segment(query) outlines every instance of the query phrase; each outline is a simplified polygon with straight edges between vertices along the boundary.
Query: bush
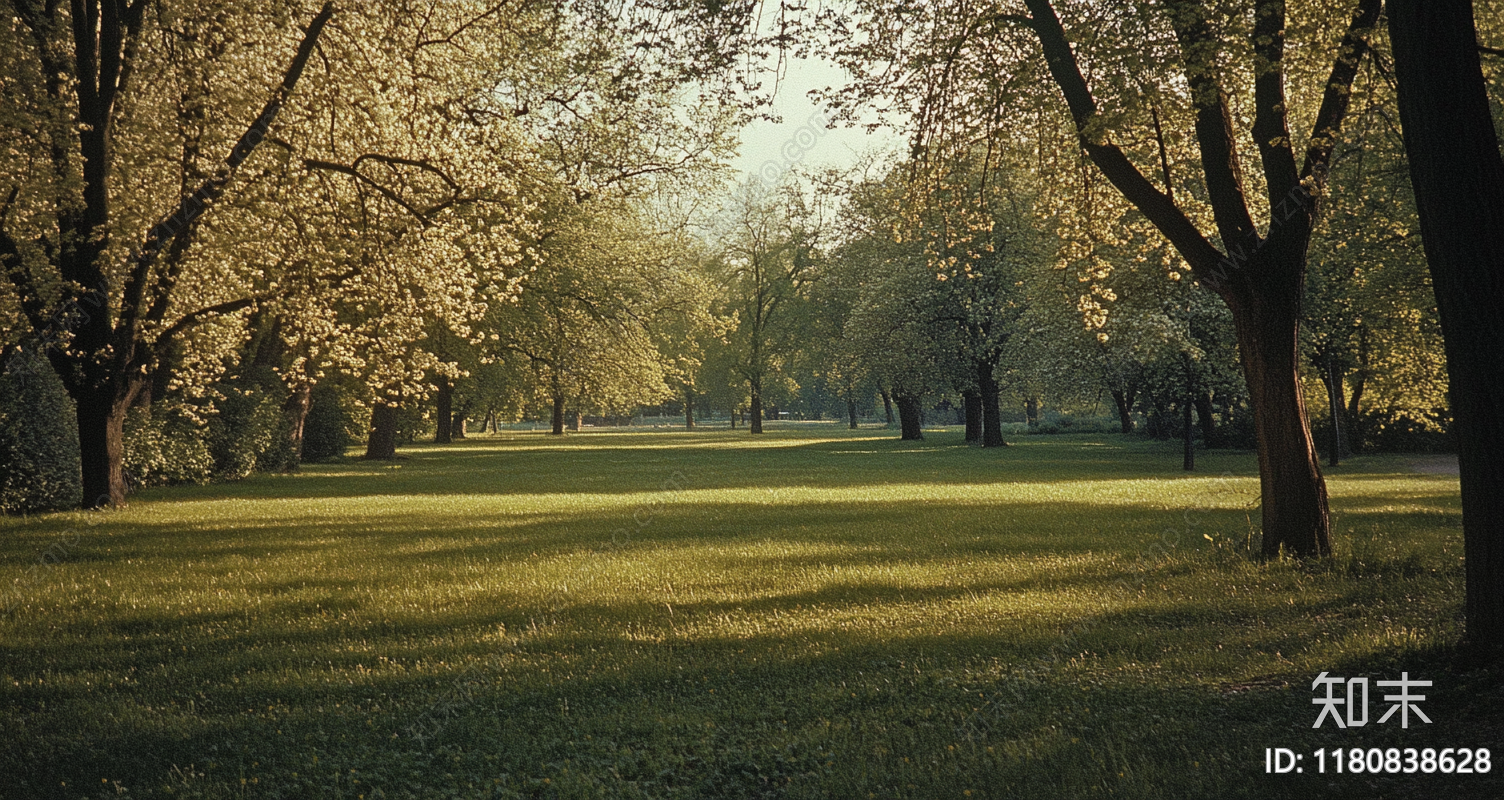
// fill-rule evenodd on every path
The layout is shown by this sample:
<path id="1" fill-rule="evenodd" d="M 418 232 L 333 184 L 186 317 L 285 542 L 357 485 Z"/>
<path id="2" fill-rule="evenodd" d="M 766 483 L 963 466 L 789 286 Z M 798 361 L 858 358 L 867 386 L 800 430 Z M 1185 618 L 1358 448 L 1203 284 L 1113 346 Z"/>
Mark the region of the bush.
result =
<path id="1" fill-rule="evenodd" d="M 355 440 L 352 429 L 359 427 L 355 417 L 344 401 L 344 392 L 338 384 L 333 382 L 324 382 L 315 386 L 312 392 L 310 408 L 304 423 L 302 461 L 311 463 L 330 460 L 342 457 Z"/>
<path id="2" fill-rule="evenodd" d="M 40 354 L 17 352 L 6 364 L 0 379 L 0 511 L 11 513 L 60 509 L 79 505 L 82 494 L 78 436 L 74 405 L 56 374 Z"/>
<path id="3" fill-rule="evenodd" d="M 244 479 L 254 471 L 279 471 L 291 462 L 291 445 L 283 409 L 284 393 L 281 382 L 273 375 L 269 380 L 255 381 L 220 387 L 224 397 L 217 405 L 218 413 L 210 420 L 208 443 L 213 458 L 215 477 L 224 480 Z"/>
<path id="4" fill-rule="evenodd" d="M 1258 445 L 1254 418 L 1251 409 L 1232 414 L 1217 426 L 1214 441 L 1208 444 L 1209 447 L 1225 449 L 1257 450 Z"/>
<path id="5" fill-rule="evenodd" d="M 1031 429 L 1027 429 L 1028 433 L 1042 435 L 1076 433 L 1118 433 L 1121 429 L 1119 421 L 1114 417 L 1082 416 L 1045 412 L 1039 424 Z"/>
<path id="6" fill-rule="evenodd" d="M 1424 419 L 1418 419 L 1408 412 L 1388 410 L 1365 415 L 1359 427 L 1363 434 L 1363 451 L 1371 451 L 1401 453 L 1456 453 L 1456 445 L 1447 430 L 1451 419 L 1444 410 L 1436 409 Z"/>
<path id="7" fill-rule="evenodd" d="M 207 483 L 212 474 L 213 461 L 201 429 L 185 409 L 158 403 L 154 408 L 137 408 L 129 411 L 125 422 L 123 468 L 129 483 L 134 486 L 144 486 Z"/>

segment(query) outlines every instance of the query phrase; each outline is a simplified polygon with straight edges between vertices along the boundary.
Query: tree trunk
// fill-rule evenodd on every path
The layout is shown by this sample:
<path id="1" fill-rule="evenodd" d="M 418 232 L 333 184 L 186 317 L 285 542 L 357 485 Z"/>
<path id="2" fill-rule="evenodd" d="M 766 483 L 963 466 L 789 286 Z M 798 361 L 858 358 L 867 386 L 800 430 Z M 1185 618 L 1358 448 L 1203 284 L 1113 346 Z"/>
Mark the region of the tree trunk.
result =
<path id="1" fill-rule="evenodd" d="M 173 321 L 166 313 L 178 303 L 142 302 L 159 290 L 163 301 L 178 299 L 170 282 L 161 277 L 188 249 L 201 216 L 222 194 L 238 169 L 265 136 L 294 89 L 334 8 L 327 2 L 307 28 L 282 81 L 217 170 L 194 191 L 183 193 L 174 211 L 148 228 L 144 241 L 120 242 L 132 254 L 119 265 L 110 263 L 111 230 L 120 227 L 120 215 L 111 211 L 112 197 L 123 186 L 113 183 L 114 114 L 129 101 L 126 90 L 132 51 L 141 34 L 142 6 L 107 5 L 101 17 L 97 5 L 72 4 L 73 25 L 64 24 L 59 3 L 31 9 L 32 25 L 72 32 L 71 55 L 46 46 L 39 53 L 47 80 L 82 87 L 75 93 L 78 124 L 71 133 L 55 132 L 51 158 L 60 172 L 69 172 L 76 158 L 78 185 L 69 187 L 55 208 L 56 239 L 45 233 L 41 243 L 62 282 L 61 307 L 48 319 L 41 294 L 10 235 L 0 225 L 0 266 L 17 286 L 20 308 L 39 335 L 67 336 L 67 345 L 46 348 L 48 357 L 75 403 L 79 429 L 83 506 L 124 505 L 126 490 L 122 466 L 124 414 L 150 379 L 155 362 L 153 346 L 193 327 L 197 320 L 251 307 L 250 297 L 227 301 Z M 67 137 L 77 134 L 77 152 Z"/>
<path id="2" fill-rule="evenodd" d="M 981 404 L 981 443 L 984 448 L 989 448 L 1007 446 L 1001 432 L 1001 423 L 999 393 L 999 388 L 994 376 L 995 364 L 985 361 L 977 365 L 977 381 L 979 388 L 978 392 Z"/>
<path id="3" fill-rule="evenodd" d="M 578 408 L 572 416 L 572 420 L 570 428 L 573 432 L 578 432 L 582 431 L 583 425 L 583 413 Z"/>
<path id="4" fill-rule="evenodd" d="M 694 407 L 695 399 L 695 393 L 692 388 L 686 387 L 684 391 L 685 397 L 685 412 L 686 430 L 695 429 Z"/>
<path id="5" fill-rule="evenodd" d="M 284 418 L 286 422 L 289 450 L 288 462 L 282 466 L 285 472 L 296 472 L 301 462 L 305 424 L 311 405 L 311 395 L 313 384 L 305 380 L 293 389 L 283 405 Z"/>
<path id="6" fill-rule="evenodd" d="M 1188 396 L 1183 403 L 1182 423 L 1183 455 L 1183 471 L 1195 471 L 1194 428 L 1192 421 L 1192 409 L 1193 403 Z"/>
<path id="7" fill-rule="evenodd" d="M 740 412 L 740 408 L 733 408 L 729 416 L 730 425 L 730 429 L 735 430 L 737 426 L 737 418 Z"/>
<path id="8" fill-rule="evenodd" d="M 117 401 L 108 390 L 97 392 L 98 400 L 84 394 L 76 403 L 76 416 L 79 434 L 82 487 L 82 504 L 84 508 L 119 507 L 126 505 L 127 488 L 123 470 L 123 423 L 132 398 Z"/>
<path id="9" fill-rule="evenodd" d="M 1030 397 L 1025 399 L 1025 414 L 1028 427 L 1033 428 L 1037 427 L 1039 423 L 1039 400 L 1035 397 Z"/>
<path id="10" fill-rule="evenodd" d="M 1324 359 L 1325 373 L 1323 382 L 1327 390 L 1331 423 L 1329 466 L 1340 466 L 1342 451 L 1344 406 L 1342 374 L 1337 370 L 1333 356 L 1328 352 Z"/>
<path id="11" fill-rule="evenodd" d="M 447 444 L 452 443 L 453 419 L 453 384 L 447 376 L 439 376 L 436 400 L 436 430 L 434 442 L 438 444 Z"/>
<path id="12" fill-rule="evenodd" d="M 1504 168 L 1479 59 L 1476 30 L 1468 0 L 1391 0 L 1389 21 L 1398 85 L 1398 104 L 1426 253 L 1432 277 L 1447 355 L 1451 407 L 1458 444 L 1465 551 L 1467 640 L 1481 657 L 1504 658 L 1504 501 L 1504 374 L 1499 360 L 1504 347 Z"/>
<path id="13" fill-rule="evenodd" d="M 1347 403 L 1345 419 L 1348 430 L 1347 439 L 1350 453 L 1357 454 L 1363 452 L 1366 435 L 1366 427 L 1363 422 L 1361 402 L 1365 393 L 1367 377 L 1370 373 L 1370 346 L 1367 325 L 1359 325 L 1358 332 L 1357 365 L 1352 378 L 1352 384 Z"/>
<path id="14" fill-rule="evenodd" d="M 368 438 L 368 445 L 364 458 L 374 460 L 395 460 L 395 440 L 397 417 L 397 408 L 379 400 L 373 405 L 371 426 Z"/>
<path id="15" fill-rule="evenodd" d="M 847 399 L 846 403 L 847 409 L 847 414 L 849 422 L 849 429 L 854 430 L 858 430 L 858 417 L 856 404 L 854 399 Z"/>
<path id="16" fill-rule="evenodd" d="M 1202 432 L 1204 446 L 1210 448 L 1217 439 L 1216 423 L 1211 394 L 1207 392 L 1201 392 L 1194 399 L 1196 413 Z"/>
<path id="17" fill-rule="evenodd" d="M 551 435 L 557 435 L 561 436 L 564 434 L 565 406 L 565 397 L 561 394 L 555 394 L 553 398 L 551 426 Z"/>
<path id="18" fill-rule="evenodd" d="M 760 381 L 750 381 L 751 385 L 751 428 L 750 432 L 753 434 L 759 434 L 763 433 L 763 413 Z"/>
<path id="19" fill-rule="evenodd" d="M 467 411 L 463 410 L 457 410 L 453 413 L 451 427 L 451 438 L 455 440 L 462 440 L 467 438 Z"/>
<path id="20" fill-rule="evenodd" d="M 1242 302 L 1236 294 L 1229 294 L 1239 345 L 1240 359 L 1248 386 L 1254 418 L 1260 468 L 1263 540 L 1262 551 L 1266 557 L 1278 556 L 1282 551 L 1301 557 L 1330 555 L 1329 514 L 1326 489 L 1310 432 L 1309 422 L 1298 377 L 1298 291 L 1284 303 L 1272 302 L 1268 296 Z"/>
<path id="21" fill-rule="evenodd" d="M 923 440 L 922 430 L 921 399 L 917 396 L 895 392 L 892 397 L 898 408 L 901 428 L 901 440 Z"/>
<path id="22" fill-rule="evenodd" d="M 1131 434 L 1135 428 L 1135 423 L 1131 415 L 1133 400 L 1125 390 L 1119 389 L 1112 389 L 1111 394 L 1118 412 L 1121 434 Z"/>
<path id="23" fill-rule="evenodd" d="M 892 427 L 895 421 L 892 402 L 892 395 L 886 390 L 881 390 L 880 394 L 883 402 L 885 414 L 885 422 L 888 427 Z"/>
<path id="24" fill-rule="evenodd" d="M 982 438 L 983 420 L 982 395 L 974 389 L 963 392 L 965 435 L 965 442 L 980 442 Z"/>

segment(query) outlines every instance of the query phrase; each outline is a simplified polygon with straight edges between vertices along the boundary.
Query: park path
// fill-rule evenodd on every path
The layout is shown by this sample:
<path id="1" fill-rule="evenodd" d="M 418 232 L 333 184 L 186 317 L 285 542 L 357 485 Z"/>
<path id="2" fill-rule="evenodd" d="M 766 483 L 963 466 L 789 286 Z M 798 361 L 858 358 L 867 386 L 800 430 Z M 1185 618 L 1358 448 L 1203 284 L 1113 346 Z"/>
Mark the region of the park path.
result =
<path id="1" fill-rule="evenodd" d="M 1457 457 L 1453 455 L 1438 455 L 1416 458 L 1410 462 L 1411 471 L 1419 473 L 1443 475 L 1459 475 L 1459 467 Z"/>

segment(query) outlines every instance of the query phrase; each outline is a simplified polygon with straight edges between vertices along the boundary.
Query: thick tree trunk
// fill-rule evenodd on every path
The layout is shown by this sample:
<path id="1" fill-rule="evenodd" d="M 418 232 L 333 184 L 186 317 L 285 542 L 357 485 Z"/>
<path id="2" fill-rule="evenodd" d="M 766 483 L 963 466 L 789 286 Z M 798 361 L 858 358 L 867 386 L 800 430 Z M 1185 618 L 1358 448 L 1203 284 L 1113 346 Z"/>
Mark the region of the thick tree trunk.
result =
<path id="1" fill-rule="evenodd" d="M 995 365 L 989 361 L 978 364 L 977 371 L 978 392 L 982 408 L 982 433 L 981 443 L 984 448 L 1002 447 L 1007 445 L 1002 436 L 999 394 L 999 388 L 994 376 Z"/>
<path id="2" fill-rule="evenodd" d="M 564 434 L 565 414 L 565 397 L 561 394 L 555 394 L 553 398 L 551 424 L 551 435 L 557 435 L 561 436 Z"/>
<path id="3" fill-rule="evenodd" d="M 1111 394 L 1118 412 L 1121 434 L 1131 434 L 1135 428 L 1135 423 L 1131 414 L 1133 400 L 1123 389 L 1112 389 Z"/>
<path id="4" fill-rule="evenodd" d="M 575 432 L 579 432 L 582 431 L 583 425 L 583 412 L 577 409 L 573 415 L 572 414 L 570 429 Z"/>
<path id="5" fill-rule="evenodd" d="M 983 420 L 982 398 L 980 393 L 974 389 L 963 392 L 965 436 L 965 442 L 980 442 L 982 438 Z"/>
<path id="6" fill-rule="evenodd" d="M 895 392 L 893 398 L 899 412 L 902 440 L 923 440 L 921 399 L 917 396 Z"/>
<path id="7" fill-rule="evenodd" d="M 891 428 L 895 421 L 891 393 L 883 389 L 880 393 L 883 402 L 885 414 L 885 424 Z"/>
<path id="8" fill-rule="evenodd" d="M 311 393 L 314 385 L 304 380 L 291 391 L 283 406 L 284 418 L 287 428 L 289 460 L 283 466 L 283 471 L 292 472 L 297 470 L 301 462 L 303 447 L 304 428 L 311 405 Z"/>
<path id="9" fill-rule="evenodd" d="M 1451 406 L 1458 445 L 1465 549 L 1467 639 L 1481 657 L 1504 658 L 1504 473 L 1504 317 L 1504 165 L 1481 71 L 1471 4 L 1466 0 L 1391 0 L 1389 22 L 1398 86 L 1398 103 L 1422 231 L 1446 346 Z"/>
<path id="10" fill-rule="evenodd" d="M 364 458 L 372 460 L 395 460 L 395 442 L 397 418 L 397 408 L 379 400 L 373 406 L 371 424 L 366 452 Z"/>
<path id="11" fill-rule="evenodd" d="M 685 415 L 686 429 L 695 429 L 695 424 L 694 412 L 695 392 L 691 389 L 686 387 L 684 391 L 685 405 Z"/>
<path id="12" fill-rule="evenodd" d="M 454 440 L 462 440 L 467 438 L 467 412 L 464 410 L 458 410 L 453 413 L 451 425 L 451 438 Z"/>
<path id="13" fill-rule="evenodd" d="M 763 413 L 760 381 L 751 381 L 751 428 L 750 432 L 753 434 L 759 434 L 763 433 Z"/>
<path id="14" fill-rule="evenodd" d="M 97 399 L 84 394 L 76 403 L 76 417 L 78 426 L 82 472 L 82 504 L 84 508 L 119 507 L 126 504 L 127 487 L 123 470 L 123 423 L 132 398 L 117 400 L 112 397 L 113 392 L 101 391 Z"/>
<path id="15" fill-rule="evenodd" d="M 858 429 L 858 417 L 856 404 L 854 399 L 847 399 L 846 404 L 847 414 L 849 422 L 849 429 L 854 430 Z"/>
<path id="16" fill-rule="evenodd" d="M 447 444 L 452 443 L 453 421 L 453 384 L 447 376 L 439 376 L 436 400 L 436 431 L 434 441 L 439 444 Z"/>
<path id="17" fill-rule="evenodd" d="M 1230 301 L 1239 343 L 1239 353 L 1253 408 L 1260 469 L 1263 538 L 1262 552 L 1268 558 L 1283 552 L 1301 557 L 1330 555 L 1329 514 L 1326 489 L 1311 434 L 1298 377 L 1298 296 L 1280 303 L 1261 297 L 1244 302 Z"/>
<path id="18" fill-rule="evenodd" d="M 1039 422 L 1039 400 L 1035 397 L 1030 397 L 1025 399 L 1025 414 L 1028 427 L 1033 428 L 1038 426 Z"/>

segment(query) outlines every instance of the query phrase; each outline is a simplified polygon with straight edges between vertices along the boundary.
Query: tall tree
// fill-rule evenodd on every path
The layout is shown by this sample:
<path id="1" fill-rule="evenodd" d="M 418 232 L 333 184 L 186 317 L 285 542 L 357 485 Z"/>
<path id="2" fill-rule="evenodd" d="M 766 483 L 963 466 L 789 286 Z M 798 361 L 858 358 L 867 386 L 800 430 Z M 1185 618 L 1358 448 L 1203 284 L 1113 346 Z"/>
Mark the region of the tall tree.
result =
<path id="1" fill-rule="evenodd" d="M 1255 4 L 1251 30 L 1254 62 L 1252 135 L 1261 160 L 1267 228 L 1262 235 L 1249 208 L 1250 187 L 1240 167 L 1239 142 L 1221 60 L 1222 44 L 1207 4 L 1183 0 L 1166 4 L 1166 14 L 1178 45 L 1182 71 L 1191 93 L 1200 165 L 1220 247 L 1212 242 L 1168 191 L 1152 183 L 1109 136 L 1098 105 L 1053 5 L 1046 0 L 1027 0 L 1030 16 L 1025 24 L 1036 34 L 1052 76 L 1067 101 L 1083 149 L 1114 185 L 1145 214 L 1186 259 L 1197 278 L 1220 295 L 1233 314 L 1245 374 L 1252 397 L 1259 448 L 1264 554 L 1273 556 L 1284 550 L 1300 555 L 1327 555 L 1331 551 L 1326 489 L 1313 444 L 1299 382 L 1298 327 L 1307 253 L 1325 173 L 1346 116 L 1352 83 L 1381 6 L 1380 0 L 1359 0 L 1337 50 L 1301 163 L 1297 164 L 1290 128 L 1285 66 L 1286 12 L 1284 0 L 1263 0 Z"/>
<path id="2" fill-rule="evenodd" d="M 763 433 L 764 390 L 784 357 L 776 325 L 781 321 L 786 305 L 796 300 L 814 277 L 814 238 L 799 191 L 789 186 L 770 187 L 755 179 L 741 186 L 736 193 L 731 225 L 726 234 L 726 301 L 730 312 L 737 315 L 737 324 L 730 337 L 736 352 L 736 370 L 747 383 L 750 400 L 750 433 Z"/>
<path id="3" fill-rule="evenodd" d="M 77 407 L 85 506 L 122 505 L 126 490 L 121 468 L 124 413 L 146 385 L 156 344 L 208 317 L 249 307 L 255 300 L 242 298 L 168 316 L 180 264 L 199 227 L 200 218 L 225 192 L 232 178 L 266 136 L 296 87 L 334 7 L 327 2 L 303 31 L 301 42 L 279 58 L 288 64 L 257 116 L 241 123 L 244 130 L 219 166 L 140 235 L 132 225 L 145 209 L 124 209 L 119 131 L 138 98 L 167 87 L 147 85 L 137 76 L 155 32 L 148 30 L 147 1 L 84 0 L 70 3 L 7 2 L 7 15 L 20 22 L 5 34 L 8 59 L 26 79 L 17 86 L 30 102 L 40 143 L 27 132 L 20 137 L 41 146 L 33 179 L 12 183 L 0 217 L 0 259 L 29 321 Z"/>
<path id="4" fill-rule="evenodd" d="M 1026 130 L 1051 123 L 1049 110 L 1027 115 L 1005 113 L 1039 98 L 1034 88 L 1043 77 L 1063 95 L 1076 146 L 1188 262 L 1195 279 L 1218 293 L 1232 312 L 1255 415 L 1262 490 L 1265 554 L 1323 555 L 1330 552 L 1328 501 L 1298 380 L 1298 326 L 1307 250 L 1331 153 L 1340 136 L 1354 77 L 1378 17 L 1382 0 L 1358 0 L 1344 13 L 1308 6 L 1291 27 L 1283 0 L 1264 0 L 1234 7 L 1194 0 L 1149 4 L 1073 4 L 1069 30 L 1049 0 L 1029 0 L 984 12 L 962 3 L 888 10 L 873 3 L 864 6 L 881 23 L 830 26 L 839 32 L 857 31 L 877 43 L 849 45 L 840 51 L 843 62 L 860 70 L 849 100 L 901 95 L 919 107 L 920 140 L 985 135 L 1001 145 L 1030 137 Z M 1335 39 L 1335 53 L 1321 70 L 1307 53 Z M 1290 120 L 1311 120 L 1299 159 Z M 1232 102 L 1234 91 L 1245 98 L 1251 124 L 1244 128 Z M 1300 58 L 1286 62 L 1287 36 L 1299 33 Z M 1257 153 L 1260 170 L 1244 171 L 1241 152 Z M 924 16 L 923 24 L 891 24 L 904 14 Z M 904 68 L 882 70 L 871 66 L 896 57 Z M 1303 79 L 1287 92 L 1287 73 Z M 1043 54 L 1044 75 L 1030 52 Z"/>
<path id="5" fill-rule="evenodd" d="M 1504 653 L 1504 502 L 1504 375 L 1499 354 L 1504 351 L 1504 214 L 1504 164 L 1481 69 L 1478 39 L 1471 0 L 1391 0 L 1389 22 L 1398 86 L 1398 102 L 1422 231 L 1444 335 L 1460 461 L 1466 567 L 1467 638 L 1494 659 Z"/>

